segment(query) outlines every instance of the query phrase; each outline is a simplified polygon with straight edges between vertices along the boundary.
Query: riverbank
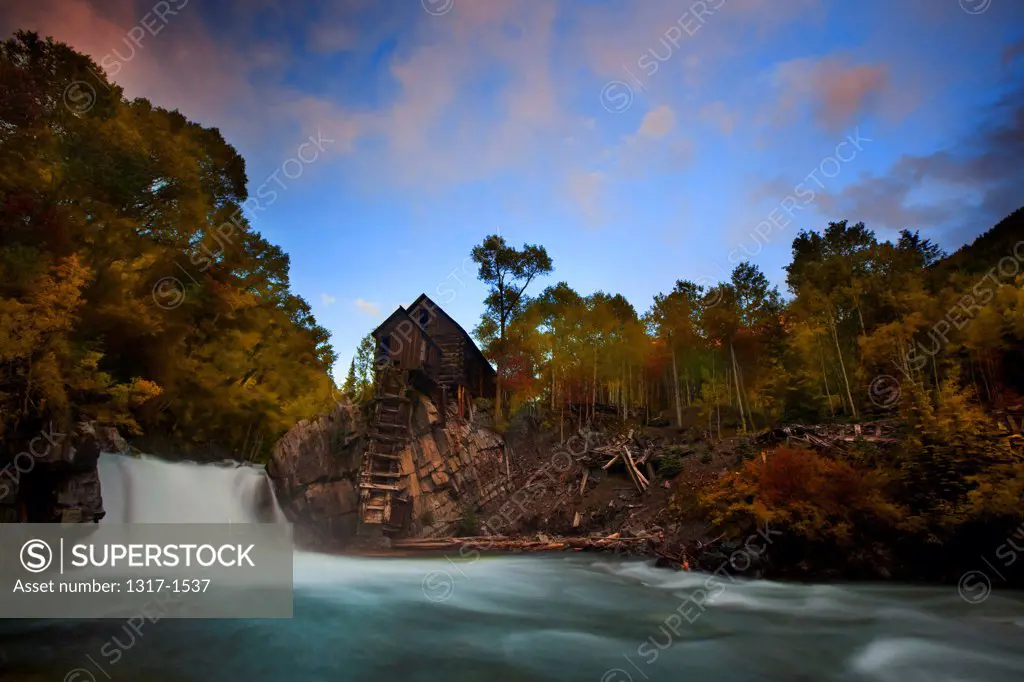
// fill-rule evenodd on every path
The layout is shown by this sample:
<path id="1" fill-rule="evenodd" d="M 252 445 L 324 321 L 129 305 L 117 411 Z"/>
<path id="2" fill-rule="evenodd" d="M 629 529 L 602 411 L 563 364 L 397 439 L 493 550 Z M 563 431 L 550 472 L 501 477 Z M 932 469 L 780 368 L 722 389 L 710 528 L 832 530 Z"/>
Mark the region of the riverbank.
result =
<path id="1" fill-rule="evenodd" d="M 392 560 L 296 554 L 294 618 L 278 620 L 163 620 L 140 623 L 136 633 L 123 621 L 39 623 L 0 622 L 0 678 L 14 680 L 87 682 L 109 678 L 126 682 L 220 682 L 226 679 L 315 682 L 388 680 L 465 682 L 488 679 L 530 682 L 656 682 L 693 677 L 733 682 L 893 682 L 910 679 L 991 682 L 1022 677 L 1024 661 L 1019 645 L 1024 616 L 1022 595 L 996 590 L 982 603 L 968 603 L 953 588 L 894 585 L 800 585 L 654 570 L 644 562 L 624 561 L 604 554 L 572 553 L 496 557 L 451 563 L 440 557 Z"/>

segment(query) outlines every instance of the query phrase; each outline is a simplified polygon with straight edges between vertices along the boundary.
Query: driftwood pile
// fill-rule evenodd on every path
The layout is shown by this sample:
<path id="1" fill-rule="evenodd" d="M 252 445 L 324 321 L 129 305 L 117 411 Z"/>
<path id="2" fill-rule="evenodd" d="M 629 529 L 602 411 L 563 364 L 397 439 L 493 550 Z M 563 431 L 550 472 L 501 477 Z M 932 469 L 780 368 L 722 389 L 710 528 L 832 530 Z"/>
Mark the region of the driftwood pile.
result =
<path id="1" fill-rule="evenodd" d="M 607 443 L 594 447 L 588 447 L 584 453 L 577 455 L 577 461 L 587 466 L 598 466 L 607 471 L 617 463 L 621 463 L 640 492 L 644 492 L 650 487 L 654 472 L 651 462 L 660 454 L 648 445 L 644 445 L 634 439 L 634 431 L 630 430 L 627 435 L 618 437 Z M 585 470 L 584 479 L 581 485 L 581 491 L 585 488 L 587 472 Z M 645 474 L 639 467 L 643 465 L 647 469 Z"/>
<path id="2" fill-rule="evenodd" d="M 885 445 L 900 442 L 895 436 L 897 425 L 894 420 L 852 424 L 814 425 L 813 426 L 793 425 L 770 430 L 756 436 L 754 442 L 760 445 L 776 445 L 782 443 L 795 443 L 804 444 L 819 450 L 837 449 L 844 450 L 852 443 L 858 440 Z"/>
<path id="3" fill-rule="evenodd" d="M 660 541 L 655 536 L 623 537 L 619 532 L 605 536 L 575 537 L 554 537 L 541 534 L 532 538 L 527 538 L 495 535 L 491 536 L 408 539 L 396 540 L 392 542 L 392 549 L 417 551 L 450 550 L 464 547 L 470 550 L 504 552 L 512 551 L 523 552 L 536 552 L 565 550 L 580 551 L 610 551 L 618 553 L 645 553 L 648 543 Z"/>

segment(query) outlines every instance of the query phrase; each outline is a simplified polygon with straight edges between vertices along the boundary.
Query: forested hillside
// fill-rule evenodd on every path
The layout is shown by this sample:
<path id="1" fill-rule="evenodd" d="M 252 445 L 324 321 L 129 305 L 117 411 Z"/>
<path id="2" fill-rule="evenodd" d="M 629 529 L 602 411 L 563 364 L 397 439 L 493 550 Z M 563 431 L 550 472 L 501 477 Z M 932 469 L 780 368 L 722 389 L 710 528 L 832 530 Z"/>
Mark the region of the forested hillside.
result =
<path id="1" fill-rule="evenodd" d="M 562 281 L 531 297 L 523 291 L 532 263 L 550 265 L 541 247 L 513 248 L 494 235 L 477 248 L 490 252 L 480 276 L 493 288 L 477 332 L 503 376 L 515 412 L 525 406 L 565 440 L 579 428 L 615 419 L 642 431 L 649 424 L 671 424 L 684 440 L 727 453 L 718 476 L 696 493 L 685 463 L 673 457 L 658 474 L 682 479 L 666 511 L 677 523 L 709 523 L 719 537 L 740 536 L 769 524 L 783 535 L 771 552 L 776 575 L 953 579 L 1011 536 L 1019 537 L 1024 481 L 1022 350 L 1024 346 L 1024 212 L 1019 210 L 950 258 L 916 232 L 903 231 L 895 242 L 881 240 L 862 223 L 832 222 L 820 232 L 802 233 L 793 240 L 785 300 L 754 264 L 739 263 L 729 280 L 708 288 L 681 280 L 641 315 L 624 297 L 600 292 L 583 296 Z M 885 422 L 887 437 L 861 437 L 846 445 L 812 449 L 755 447 L 754 434 L 787 424 Z M 503 331 L 494 322 L 501 312 L 500 297 L 512 308 Z M 1020 574 L 1007 569 L 1005 578 L 1019 585 Z M 494 263 L 502 263 L 505 277 L 493 277 Z"/>
<path id="2" fill-rule="evenodd" d="M 601 405 L 647 414 L 666 411 L 678 425 L 699 427 L 719 437 L 723 430 L 748 432 L 791 421 L 848 420 L 893 413 L 911 385 L 933 392 L 951 381 L 977 401 L 996 408 L 1019 402 L 1024 380 L 1018 369 L 1024 333 L 1024 246 L 1021 209 L 950 258 L 918 232 L 903 231 L 895 242 L 881 240 L 862 223 L 832 222 L 819 232 L 803 232 L 793 240 L 785 298 L 753 263 L 737 264 L 729 281 L 706 287 L 687 280 L 677 281 L 671 291 L 656 296 L 649 310 L 641 313 L 621 295 L 598 292 L 584 296 L 562 281 L 530 297 L 525 291 L 514 299 L 503 333 L 494 322 L 496 306 L 492 300 L 477 333 L 497 365 L 514 404 L 581 405 L 591 415 Z M 505 262 L 526 254 L 491 236 L 486 242 Z"/>
<path id="3" fill-rule="evenodd" d="M 307 303 L 289 290 L 289 258 L 250 227 L 240 207 L 247 196 L 245 162 L 216 129 L 208 129 L 141 99 L 128 102 L 119 87 L 102 79 L 102 70 L 86 56 L 31 33 L 18 33 L 0 49 L 0 440 L 30 437 L 49 419 L 65 425 L 72 419 L 95 419 L 120 425 L 126 433 L 161 436 L 184 445 L 213 445 L 241 457 L 258 458 L 295 421 L 322 412 L 331 399 L 333 385 L 328 374 L 334 358 L 327 331 L 317 324 Z"/>

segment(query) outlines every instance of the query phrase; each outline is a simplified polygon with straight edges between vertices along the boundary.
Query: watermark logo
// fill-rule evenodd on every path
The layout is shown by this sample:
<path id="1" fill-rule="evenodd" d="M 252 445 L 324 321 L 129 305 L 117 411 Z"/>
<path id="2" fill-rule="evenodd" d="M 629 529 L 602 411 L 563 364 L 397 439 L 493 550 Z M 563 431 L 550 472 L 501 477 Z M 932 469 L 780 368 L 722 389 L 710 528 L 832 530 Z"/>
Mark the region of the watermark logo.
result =
<path id="1" fill-rule="evenodd" d="M 877 407 L 885 409 L 889 409 L 898 404 L 901 398 L 901 385 L 897 378 L 890 375 L 883 374 L 875 377 L 870 383 L 868 389 L 869 400 Z"/>
<path id="2" fill-rule="evenodd" d="M 969 603 L 976 604 L 983 602 L 987 599 L 992 590 L 992 580 L 989 574 L 985 571 L 974 569 L 963 574 L 958 583 L 958 591 L 961 597 Z M 1005 542 L 995 549 L 994 555 L 1004 570 L 1010 569 L 1024 552 L 1024 544 L 1018 546 L 1017 542 L 1024 542 L 1024 524 L 1020 524 L 1007 538 Z M 1004 583 L 1010 582 L 997 565 L 984 555 L 979 558 L 995 576 Z"/>
<path id="3" fill-rule="evenodd" d="M 41 573 L 47 570 L 53 562 L 53 552 L 49 545 L 43 541 L 36 538 L 25 543 L 22 547 L 20 553 L 21 564 L 25 570 L 31 573 Z"/>
<path id="4" fill-rule="evenodd" d="M 979 570 L 971 570 L 962 575 L 958 583 L 958 590 L 960 597 L 969 603 L 974 604 L 978 604 L 984 602 L 988 597 L 992 590 L 992 586 L 990 578 L 983 572 Z"/>
<path id="5" fill-rule="evenodd" d="M 632 106 L 634 99 L 634 94 L 632 89 L 626 82 L 619 80 L 614 80 L 609 82 L 602 88 L 600 98 L 601 103 L 605 110 L 610 113 L 617 114 L 625 112 Z"/>
<path id="6" fill-rule="evenodd" d="M 632 678 L 627 671 L 619 668 L 614 668 L 606 671 L 601 678 L 601 682 L 632 682 Z"/>
<path id="7" fill-rule="evenodd" d="M 697 286 L 705 290 L 705 295 L 703 301 L 703 305 L 707 308 L 711 308 L 715 307 L 721 303 L 723 299 L 723 288 L 719 286 L 711 277 L 704 276 L 699 278 L 696 281 Z"/>
<path id="8" fill-rule="evenodd" d="M 422 8 L 429 14 L 433 16 L 442 16 L 451 11 L 455 4 L 455 0 L 421 0 Z"/>
<path id="9" fill-rule="evenodd" d="M 97 96 L 96 90 L 88 82 L 77 80 L 68 85 L 63 94 L 63 100 L 65 105 L 73 114 L 82 115 L 86 113 L 92 109 L 96 102 Z"/>
<path id="10" fill-rule="evenodd" d="M 1004 256 L 972 287 L 971 292 L 962 296 L 928 332 L 932 347 L 928 348 L 920 341 L 908 350 L 905 357 L 908 365 L 918 370 L 924 369 L 929 357 L 933 357 L 948 344 L 950 332 L 963 330 L 993 299 L 1002 286 L 1013 283 L 1021 273 L 1024 260 L 1024 240 L 1015 243 L 1011 253 Z"/>
<path id="11" fill-rule="evenodd" d="M 4 499 L 11 493 L 16 491 L 23 474 L 27 474 L 33 471 L 37 460 L 45 460 L 49 455 L 52 447 L 60 445 L 67 434 L 57 432 L 51 422 L 46 430 L 30 442 L 26 450 L 15 455 L 12 462 L 0 470 L 0 500 Z M 40 441 L 46 441 L 47 444 L 42 452 L 38 452 L 36 448 Z M 73 458 L 75 450 L 71 448 L 69 455 Z"/>
<path id="12" fill-rule="evenodd" d="M 825 193 L 830 183 L 826 182 L 839 176 L 844 166 L 855 160 L 864 149 L 866 143 L 871 143 L 875 139 L 862 136 L 858 125 L 853 132 L 835 146 L 831 154 L 824 156 L 805 177 L 802 182 L 797 183 L 789 194 L 778 203 L 768 214 L 748 235 L 752 243 L 749 249 L 745 241 L 729 253 L 728 260 L 730 264 L 735 265 L 744 260 L 758 257 L 769 242 L 772 235 L 783 231 L 793 223 L 796 214 L 806 209 L 816 201 L 820 193 Z"/>
<path id="13" fill-rule="evenodd" d="M 474 539 L 461 545 L 458 550 L 458 555 L 464 561 L 457 563 L 445 554 L 445 558 L 462 577 L 469 581 L 469 577 L 460 566 L 475 563 L 481 556 L 481 552 L 490 551 L 494 546 L 494 538 L 500 537 L 504 530 L 513 529 L 520 520 L 530 513 L 537 496 L 542 494 L 542 489 L 534 486 L 543 476 L 552 484 L 561 484 L 563 475 L 570 471 L 578 457 L 589 451 L 594 434 L 588 425 L 565 442 L 565 450 L 557 450 L 551 458 L 530 476 L 524 485 L 508 495 L 495 513 L 480 523 L 485 539 Z M 423 594 L 431 602 L 442 603 L 448 600 L 455 590 L 456 580 L 452 574 L 444 570 L 433 570 L 426 574 L 421 583 Z M 510 457 L 512 453 L 509 448 L 503 456 Z M 574 442 L 579 443 L 581 449 L 575 449 Z M 564 498 L 564 492 L 559 496 Z"/>
<path id="14" fill-rule="evenodd" d="M 152 290 L 153 299 L 157 306 L 165 310 L 173 310 L 179 307 L 185 301 L 185 291 L 183 283 L 178 279 L 174 277 L 166 276 L 157 281 Z"/>
<path id="15" fill-rule="evenodd" d="M 90 671 L 83 668 L 76 668 L 67 673 L 64 678 L 64 682 L 96 682 L 97 678 Z"/>
<path id="16" fill-rule="evenodd" d="M 658 660 L 662 651 L 669 649 L 682 634 L 683 620 L 691 625 L 728 590 L 729 585 L 718 578 L 724 577 L 731 583 L 736 583 L 733 572 L 745 573 L 768 551 L 768 546 L 773 544 L 772 537 L 783 534 L 765 524 L 764 529 L 748 536 L 742 546 L 733 551 L 721 565 L 705 579 L 703 586 L 693 589 L 681 602 L 678 607 L 664 619 L 658 629 L 665 642 L 659 641 L 661 637 L 656 633 L 649 637 L 636 648 L 636 655 L 643 659 L 645 665 L 652 665 Z M 601 682 L 612 682 L 631 681 L 632 677 L 623 668 L 610 668 L 602 675 Z M 651 679 L 628 654 L 623 654 L 623 658 L 645 679 Z"/>
<path id="17" fill-rule="evenodd" d="M 976 15 L 983 13 L 991 6 L 993 0 L 959 0 L 959 4 L 964 11 L 969 14 Z"/>
<path id="18" fill-rule="evenodd" d="M 190 0 L 159 0 L 122 38 L 122 42 L 129 52 L 121 55 L 120 48 L 114 48 L 98 60 L 99 65 L 109 78 L 116 77 L 143 47 L 143 41 L 147 34 L 154 37 L 166 27 L 169 22 L 169 17 L 174 16 L 188 4 Z M 91 110 L 97 99 L 97 91 L 92 85 L 84 81 L 76 80 L 65 89 L 63 101 L 67 109 L 78 116 Z M 109 93 L 115 91 L 104 76 L 86 67 L 96 82 Z"/>
<path id="19" fill-rule="evenodd" d="M 453 577 L 449 572 L 442 570 L 434 570 L 424 576 L 422 583 L 422 590 L 425 597 L 430 601 L 436 603 L 442 603 L 448 600 L 454 592 L 455 586 L 455 582 Z"/>
<path id="20" fill-rule="evenodd" d="M 635 60 L 635 67 L 643 71 L 648 79 L 655 75 L 663 63 L 668 62 L 680 49 L 682 44 L 689 38 L 693 38 L 713 15 L 725 5 L 726 0 L 697 0 L 663 32 L 658 45 L 652 45 Z M 612 80 L 605 84 L 601 92 L 601 102 L 605 109 L 611 113 L 622 113 L 631 107 L 634 97 L 633 89 L 623 80 Z M 647 90 L 642 79 L 636 75 L 624 63 L 621 68 L 640 89 Z"/>

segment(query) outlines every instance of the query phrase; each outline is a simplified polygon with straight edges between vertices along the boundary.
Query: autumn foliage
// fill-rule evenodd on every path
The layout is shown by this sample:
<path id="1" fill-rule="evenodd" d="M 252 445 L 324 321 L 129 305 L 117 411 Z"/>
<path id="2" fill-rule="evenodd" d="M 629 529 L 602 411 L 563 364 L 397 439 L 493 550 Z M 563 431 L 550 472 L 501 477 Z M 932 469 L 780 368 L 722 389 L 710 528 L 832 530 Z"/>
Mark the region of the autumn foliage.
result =
<path id="1" fill-rule="evenodd" d="M 156 435 L 178 446 L 211 445 L 240 457 L 259 458 L 295 422 L 326 409 L 333 393 L 329 371 L 334 360 L 327 331 L 317 324 L 306 302 L 289 291 L 289 258 L 252 229 L 241 209 L 247 197 L 245 162 L 216 129 L 199 126 L 177 112 L 155 108 L 146 99 L 126 100 L 117 85 L 103 82 L 88 107 L 71 106 L 66 95 L 74 84 L 93 82 L 104 72 L 85 55 L 32 33 L 20 32 L 0 45 L 0 453 L 52 420 L 62 429 L 72 420 L 89 419 L 121 426 L 127 435 Z"/>
<path id="2" fill-rule="evenodd" d="M 857 540 L 860 530 L 880 524 L 898 525 L 904 511 L 886 499 L 885 493 L 887 478 L 882 472 L 858 469 L 846 462 L 809 450 L 783 447 L 746 462 L 736 471 L 727 473 L 720 484 L 702 500 L 710 510 L 712 523 L 725 527 L 743 528 L 766 523 L 813 541 L 832 543 L 838 547 L 849 547 Z"/>

